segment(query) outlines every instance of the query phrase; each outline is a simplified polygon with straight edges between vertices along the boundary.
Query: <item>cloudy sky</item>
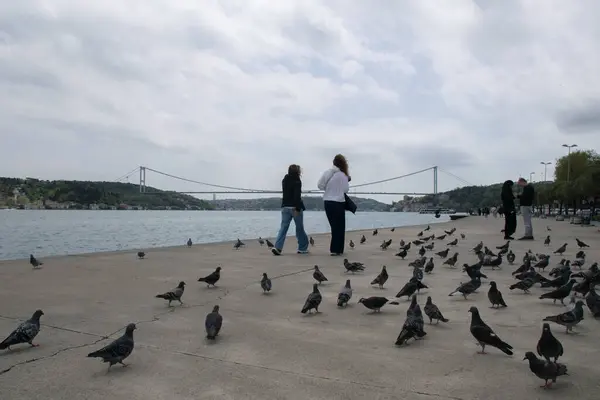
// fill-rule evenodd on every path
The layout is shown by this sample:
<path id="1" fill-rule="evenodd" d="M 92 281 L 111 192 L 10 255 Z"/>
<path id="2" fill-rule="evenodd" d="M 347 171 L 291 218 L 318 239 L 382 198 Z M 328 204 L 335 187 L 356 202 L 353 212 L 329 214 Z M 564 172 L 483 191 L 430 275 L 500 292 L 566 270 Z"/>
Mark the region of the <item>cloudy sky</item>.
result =
<path id="1" fill-rule="evenodd" d="M 397 176 L 436 165 L 474 184 L 485 184 L 535 172 L 540 180 L 544 161 L 552 161 L 566 152 L 561 143 L 575 143 L 584 149 L 600 147 L 600 25 L 596 24 L 600 9 L 598 1 L 510 0 L 369 0 L 295 0 L 277 1 L 255 0 L 127 0 L 26 0 L 0 2 L 0 175 L 52 179 L 114 180 L 139 165 L 196 180 L 238 187 L 277 189 L 289 163 L 303 165 L 305 188 L 314 188 L 318 177 L 338 151 L 348 156 L 355 184 Z M 408 179 L 369 187 L 374 191 L 432 192 L 431 171 Z M 170 180 L 148 172 L 147 183 L 164 189 L 209 190 L 199 185 Z M 464 183 L 440 171 L 439 190 L 461 187 Z"/>

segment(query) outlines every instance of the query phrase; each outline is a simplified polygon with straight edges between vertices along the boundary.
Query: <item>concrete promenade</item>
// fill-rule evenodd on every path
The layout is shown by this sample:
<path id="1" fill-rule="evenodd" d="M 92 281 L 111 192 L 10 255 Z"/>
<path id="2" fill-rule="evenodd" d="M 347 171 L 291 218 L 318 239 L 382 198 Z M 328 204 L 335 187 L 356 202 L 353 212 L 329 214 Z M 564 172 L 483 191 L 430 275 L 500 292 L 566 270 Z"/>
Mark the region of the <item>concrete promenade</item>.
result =
<path id="1" fill-rule="evenodd" d="M 135 251 L 48 258 L 42 269 L 33 271 L 27 260 L 0 262 L 0 341 L 38 308 L 43 309 L 42 329 L 36 340 L 41 347 L 18 346 L 12 351 L 0 351 L 0 399 L 83 399 L 87 400 L 218 399 L 369 399 L 399 399 L 528 400 L 545 398 L 598 399 L 600 368 L 599 359 L 600 321 L 594 320 L 585 306 L 585 319 L 575 330 L 578 334 L 566 335 L 562 327 L 550 324 L 555 335 L 563 344 L 566 353 L 561 360 L 568 365 L 570 376 L 560 377 L 553 390 L 544 390 L 523 359 L 525 351 L 534 351 L 541 332 L 542 318 L 565 311 L 565 307 L 538 298 L 545 290 L 536 285 L 530 295 L 510 292 L 511 272 L 519 266 L 525 250 L 549 252 L 543 245 L 547 225 L 551 226 L 552 251 L 568 241 L 567 258 L 575 258 L 575 236 L 588 243 L 588 265 L 600 258 L 600 234 L 594 227 L 576 227 L 564 222 L 534 219 L 536 242 L 512 242 L 511 247 L 518 257 L 513 267 L 505 263 L 500 271 L 483 270 L 498 285 L 509 308 L 492 310 L 487 299 L 488 281 L 468 300 L 447 295 L 468 278 L 460 269 L 447 269 L 436 256 L 434 273 L 423 280 L 431 288 L 422 292 L 418 299 L 422 309 L 429 294 L 450 322 L 426 327 L 426 339 L 398 348 L 393 345 L 404 321 L 409 302 L 403 299 L 400 306 L 387 305 L 380 314 L 373 314 L 357 302 L 361 296 L 394 296 L 411 276 L 413 270 L 406 265 L 417 257 L 414 244 L 405 262 L 394 256 L 400 239 L 414 240 L 421 227 L 382 229 L 376 238 L 366 231 L 367 243 L 347 252 L 349 260 L 364 262 L 367 270 L 354 276 L 343 273 L 342 258 L 329 256 L 327 235 L 314 236 L 316 244 L 309 255 L 295 255 L 295 239 L 289 238 L 282 256 L 276 257 L 254 240 L 238 251 L 232 250 L 233 243 L 149 250 L 145 260 L 137 260 Z M 476 262 L 476 256 L 468 251 L 481 240 L 492 249 L 502 244 L 502 219 L 473 217 L 431 227 L 438 236 L 444 229 L 457 228 L 459 264 Z M 128 322 L 137 322 L 136 346 L 126 369 L 116 365 L 107 373 L 107 365 L 85 356 L 117 337 Z M 490 347 L 488 355 L 480 355 L 469 330 L 469 306 L 477 305 L 485 322 L 516 350 L 512 358 Z M 312 268 L 317 263 L 330 281 L 322 286 L 323 301 L 320 315 L 304 315 L 299 312 L 313 286 Z M 204 317 L 218 303 L 225 322 L 216 344 L 204 340 Z M 176 286 L 181 279 L 187 283 L 182 306 L 168 307 L 165 301 L 153 297 Z M 336 308 L 337 292 L 349 277 L 355 292 L 347 309 Z M 221 281 L 211 290 L 196 279 L 210 273 L 219 265 L 223 267 Z M 368 285 L 385 264 L 391 277 L 383 290 Z M 258 283 L 264 271 L 273 279 L 273 293 L 264 296 Z M 389 251 L 380 251 L 380 242 L 391 237 L 394 241 Z M 350 232 L 346 237 L 357 242 L 363 232 Z M 436 251 L 444 249 L 450 240 L 436 241 Z M 551 268 L 561 259 L 552 256 Z M 517 235 L 523 231 L 520 219 Z M 467 234 L 461 242 L 459 233 Z"/>

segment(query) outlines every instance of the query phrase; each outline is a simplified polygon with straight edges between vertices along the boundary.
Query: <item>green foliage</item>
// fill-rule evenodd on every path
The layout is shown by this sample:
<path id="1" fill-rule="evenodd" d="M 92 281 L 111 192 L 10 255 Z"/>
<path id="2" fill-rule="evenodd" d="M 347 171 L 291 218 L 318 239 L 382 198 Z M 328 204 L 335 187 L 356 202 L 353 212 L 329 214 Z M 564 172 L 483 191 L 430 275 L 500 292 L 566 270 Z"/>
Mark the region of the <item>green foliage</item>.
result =
<path id="1" fill-rule="evenodd" d="M 218 209 L 251 210 L 279 210 L 281 207 L 281 197 L 272 197 L 268 198 L 242 199 L 227 199 L 212 201 L 210 202 Z M 379 202 L 373 199 L 363 198 L 357 198 L 350 196 L 357 206 L 359 211 L 389 211 L 392 205 Z M 311 211 L 318 210 L 323 210 L 323 202 L 322 197 L 310 196 L 304 196 L 303 201 L 306 209 Z"/>
<path id="2" fill-rule="evenodd" d="M 13 190 L 18 189 L 22 195 L 17 197 L 17 203 L 21 205 L 31 202 L 53 202 L 67 204 L 72 204 L 71 208 L 86 208 L 92 204 L 102 204 L 108 207 L 119 207 L 122 203 L 129 206 L 153 209 L 163 209 L 167 207 L 174 209 L 212 209 L 211 205 L 207 202 L 188 195 L 162 191 L 148 187 L 147 191 L 159 192 L 155 194 L 143 194 L 139 192 L 139 185 L 127 183 L 109 182 L 75 181 L 46 181 L 34 179 L 0 178 L 0 194 L 4 195 L 6 205 L 13 205 Z"/>
<path id="3" fill-rule="evenodd" d="M 569 155 L 564 156 L 557 160 L 555 167 L 555 181 L 554 194 L 556 199 L 568 203 L 577 203 L 583 199 L 600 195 L 600 156 L 594 150 L 582 150 L 573 152 Z"/>

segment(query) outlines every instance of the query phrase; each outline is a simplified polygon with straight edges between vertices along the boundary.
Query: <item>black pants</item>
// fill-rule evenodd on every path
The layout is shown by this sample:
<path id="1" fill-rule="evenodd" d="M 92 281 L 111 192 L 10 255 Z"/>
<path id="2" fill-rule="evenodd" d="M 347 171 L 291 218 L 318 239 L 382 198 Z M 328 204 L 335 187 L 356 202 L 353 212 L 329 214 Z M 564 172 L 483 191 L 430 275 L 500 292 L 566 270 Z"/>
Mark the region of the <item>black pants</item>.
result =
<path id="1" fill-rule="evenodd" d="M 336 254 L 342 254 L 344 250 L 345 240 L 345 202 L 328 201 L 324 201 L 325 212 L 331 228 L 331 235 L 330 252 Z"/>
<path id="2" fill-rule="evenodd" d="M 517 227 L 517 223 L 516 212 L 514 209 L 510 210 L 511 209 L 505 209 L 505 226 L 504 231 L 505 237 L 507 237 L 512 236 L 515 232 Z"/>

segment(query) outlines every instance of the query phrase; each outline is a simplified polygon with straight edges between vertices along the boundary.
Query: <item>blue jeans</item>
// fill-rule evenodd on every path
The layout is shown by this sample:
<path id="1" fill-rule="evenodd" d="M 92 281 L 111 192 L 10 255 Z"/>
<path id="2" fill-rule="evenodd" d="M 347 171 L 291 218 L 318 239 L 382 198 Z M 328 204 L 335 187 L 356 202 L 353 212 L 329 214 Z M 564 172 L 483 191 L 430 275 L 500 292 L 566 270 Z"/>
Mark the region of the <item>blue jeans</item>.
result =
<path id="1" fill-rule="evenodd" d="M 294 217 L 292 208 L 284 207 L 281 212 L 282 217 L 280 229 L 277 236 L 275 244 L 275 249 L 282 250 L 284 245 L 287 233 L 292 219 L 294 220 L 296 231 L 296 236 L 298 243 L 298 251 L 307 251 L 309 243 L 308 237 L 304 229 L 303 216 L 303 212 L 298 212 Z"/>

